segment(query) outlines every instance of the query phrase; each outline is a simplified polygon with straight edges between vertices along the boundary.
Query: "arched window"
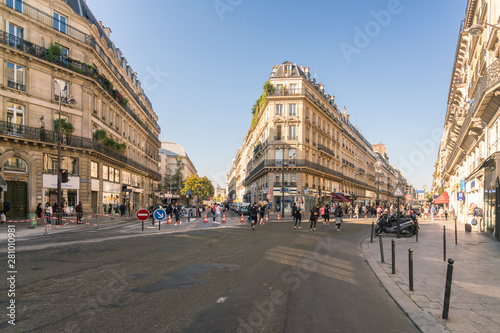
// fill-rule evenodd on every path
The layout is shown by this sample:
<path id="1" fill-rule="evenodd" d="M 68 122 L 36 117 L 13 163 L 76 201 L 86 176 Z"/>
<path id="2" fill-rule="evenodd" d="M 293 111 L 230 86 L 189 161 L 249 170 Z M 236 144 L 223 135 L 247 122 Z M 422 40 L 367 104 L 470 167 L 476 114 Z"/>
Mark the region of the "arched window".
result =
<path id="1" fill-rule="evenodd" d="M 4 162 L 4 169 L 6 172 L 27 173 L 27 166 L 25 161 L 21 159 L 15 157 L 11 157 Z"/>

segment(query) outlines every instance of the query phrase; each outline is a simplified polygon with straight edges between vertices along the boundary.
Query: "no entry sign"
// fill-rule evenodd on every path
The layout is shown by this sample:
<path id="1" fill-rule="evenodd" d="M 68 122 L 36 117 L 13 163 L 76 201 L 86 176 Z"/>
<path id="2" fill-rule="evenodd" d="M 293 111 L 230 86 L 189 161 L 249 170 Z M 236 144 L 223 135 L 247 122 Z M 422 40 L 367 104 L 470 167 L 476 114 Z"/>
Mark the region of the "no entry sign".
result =
<path id="1" fill-rule="evenodd" d="M 150 215 L 149 216 L 149 211 L 146 209 L 139 209 L 136 214 L 136 216 L 139 220 L 144 221 L 148 219 Z"/>

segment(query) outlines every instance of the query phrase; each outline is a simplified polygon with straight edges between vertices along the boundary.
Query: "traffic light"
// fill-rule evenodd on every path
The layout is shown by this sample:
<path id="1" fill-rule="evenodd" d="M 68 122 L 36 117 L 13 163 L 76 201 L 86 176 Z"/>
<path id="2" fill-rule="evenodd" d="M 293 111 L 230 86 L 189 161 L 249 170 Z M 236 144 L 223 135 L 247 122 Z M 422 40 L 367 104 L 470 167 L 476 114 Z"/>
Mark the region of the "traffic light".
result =
<path id="1" fill-rule="evenodd" d="M 406 185 L 406 193 L 410 193 L 411 186 L 410 185 Z"/>
<path id="2" fill-rule="evenodd" d="M 61 174 L 61 182 L 64 183 L 70 182 L 69 181 L 69 175 L 68 170 L 64 169 L 62 169 L 60 170 Z"/>

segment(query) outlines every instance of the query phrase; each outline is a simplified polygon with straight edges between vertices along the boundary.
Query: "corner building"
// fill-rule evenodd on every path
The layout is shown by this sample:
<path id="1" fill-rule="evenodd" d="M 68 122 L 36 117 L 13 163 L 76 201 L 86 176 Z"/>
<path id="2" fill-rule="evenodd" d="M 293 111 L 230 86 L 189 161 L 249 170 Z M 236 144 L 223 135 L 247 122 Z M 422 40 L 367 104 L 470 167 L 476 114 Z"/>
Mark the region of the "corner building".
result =
<path id="1" fill-rule="evenodd" d="M 340 111 L 335 103 L 335 97 L 326 93 L 323 85 L 316 82 L 310 75 L 308 67 L 286 62 L 273 68 L 268 84 L 268 90 L 256 105 L 256 115 L 249 131 L 233 162 L 232 167 L 228 175 L 228 194 L 230 200 L 252 202 L 265 200 L 273 204 L 273 210 L 279 210 L 282 200 L 285 207 L 285 213 L 290 213 L 292 201 L 299 202 L 307 211 L 316 203 L 329 203 L 333 200 L 348 202 L 353 205 L 377 204 L 377 192 L 375 171 L 377 158 L 371 145 L 356 127 L 351 124 L 346 110 Z"/>
<path id="2" fill-rule="evenodd" d="M 132 210 L 152 204 L 153 190 L 160 179 L 158 160 L 158 152 L 160 147 L 158 119 L 135 73 L 120 50 L 111 42 L 111 30 L 98 22 L 84 0 L 46 1 L 0 0 L 0 14 L 3 29 L 0 33 L 0 55 L 2 70 L 0 76 L 0 180 L 2 188 L 0 208 L 8 201 L 12 209 L 7 213 L 7 219 L 22 219 L 34 211 L 37 204 L 57 201 L 58 139 L 61 145 L 61 168 L 69 171 L 69 182 L 62 184 L 62 196 L 65 206 L 73 207 L 81 200 L 85 212 L 108 213 L 124 201 Z M 61 116 L 61 137 L 55 125 Z"/>

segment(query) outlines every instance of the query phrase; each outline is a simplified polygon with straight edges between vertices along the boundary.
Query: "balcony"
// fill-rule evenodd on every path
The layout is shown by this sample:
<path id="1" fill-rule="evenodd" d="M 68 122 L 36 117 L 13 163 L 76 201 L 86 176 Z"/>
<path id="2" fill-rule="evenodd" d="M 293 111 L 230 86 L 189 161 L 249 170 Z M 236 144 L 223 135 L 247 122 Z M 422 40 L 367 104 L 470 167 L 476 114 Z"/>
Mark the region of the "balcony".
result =
<path id="1" fill-rule="evenodd" d="M 296 136 L 288 136 L 288 140 L 298 140 L 298 137 Z"/>
<path id="2" fill-rule="evenodd" d="M 22 91 L 26 91 L 26 86 L 23 84 L 15 82 L 9 79 L 7 82 L 7 86 L 10 88 Z"/>
<path id="3" fill-rule="evenodd" d="M 75 148 L 80 148 L 87 151 L 92 150 L 106 156 L 147 173 L 156 180 L 161 180 L 161 175 L 156 171 L 152 170 L 137 162 L 129 158 L 115 150 L 93 139 L 81 137 L 70 134 L 61 133 L 61 144 Z M 58 141 L 58 132 L 44 129 L 43 127 L 34 127 L 9 123 L 4 121 L 0 121 L 0 136 L 20 138 L 29 141 L 49 143 L 57 145 Z"/>
<path id="4" fill-rule="evenodd" d="M 335 155 L 333 151 L 325 146 L 321 144 L 318 144 L 318 150 L 323 151 L 332 156 L 335 157 Z"/>
<path id="5" fill-rule="evenodd" d="M 65 56 L 64 61 L 58 60 L 54 63 L 57 65 L 90 78 L 94 80 L 111 96 L 113 100 L 116 100 L 113 95 L 113 91 L 106 84 L 104 76 L 99 73 L 98 69 L 94 67 Z M 43 60 L 46 60 L 46 55 L 47 49 L 23 39 L 0 30 L 0 44 L 12 47 Z M 139 117 L 128 104 L 122 104 L 117 101 L 120 105 L 133 119 L 137 121 L 142 128 L 159 144 L 160 142 L 157 136 L 154 135 L 147 125 L 143 124 Z M 58 102 L 58 96 L 54 98 Z"/>
<path id="6" fill-rule="evenodd" d="M 283 187 L 296 187 L 297 185 L 297 183 L 295 182 L 284 182 Z M 280 182 L 274 182 L 274 187 L 281 187 L 282 185 L 282 183 Z"/>
<path id="7" fill-rule="evenodd" d="M 284 141 L 284 137 L 282 136 L 274 136 L 274 140 L 277 141 Z"/>
<path id="8" fill-rule="evenodd" d="M 308 138 L 305 139 L 306 143 L 310 143 L 310 139 Z"/>

